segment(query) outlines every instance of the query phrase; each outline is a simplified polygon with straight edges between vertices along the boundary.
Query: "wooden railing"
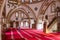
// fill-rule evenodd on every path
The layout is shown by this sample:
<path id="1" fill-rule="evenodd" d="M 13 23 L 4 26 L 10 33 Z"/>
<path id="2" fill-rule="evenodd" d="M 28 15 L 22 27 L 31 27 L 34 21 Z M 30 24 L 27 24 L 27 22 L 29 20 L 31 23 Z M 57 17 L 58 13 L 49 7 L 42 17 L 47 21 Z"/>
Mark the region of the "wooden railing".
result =
<path id="1" fill-rule="evenodd" d="M 48 29 L 50 27 L 57 18 L 58 17 L 54 17 L 50 23 L 49 22 Z"/>

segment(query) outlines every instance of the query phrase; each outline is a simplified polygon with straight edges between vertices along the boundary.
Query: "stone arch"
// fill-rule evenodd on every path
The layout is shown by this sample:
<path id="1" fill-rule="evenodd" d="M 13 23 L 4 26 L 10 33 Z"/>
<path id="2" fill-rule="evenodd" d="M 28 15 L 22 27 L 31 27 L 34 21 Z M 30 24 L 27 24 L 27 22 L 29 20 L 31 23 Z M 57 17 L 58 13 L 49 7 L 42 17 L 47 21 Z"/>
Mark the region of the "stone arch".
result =
<path id="1" fill-rule="evenodd" d="M 33 15 L 35 20 L 36 20 L 36 16 L 34 12 L 31 7 L 30 7 L 26 4 L 22 4 L 19 6 L 23 6 L 27 8 L 29 9 L 27 10 L 30 10 Z M 29 14 L 28 13 L 28 15 L 29 15 Z"/>
<path id="2" fill-rule="evenodd" d="M 17 8 L 19 8 L 23 9 L 27 12 L 26 10 L 27 8 L 30 12 L 30 15 L 31 13 L 36 21 L 36 16 L 33 10 L 32 11 L 32 7 L 31 9 L 27 4 L 22 4 Z M 7 16 L 8 14 L 9 16 L 9 12 L 11 12 L 11 11 L 16 9 L 16 7 L 12 9 L 8 12 Z M 26 9 L 23 8 L 25 7 Z M 30 16 L 29 13 L 28 15 Z"/>
<path id="3" fill-rule="evenodd" d="M 11 15 L 15 14 L 14 13 L 14 12 L 19 11 L 23 12 L 28 18 L 29 18 L 29 17 L 28 13 L 24 10 L 19 8 L 14 8 L 16 9 L 11 10 L 8 14 L 6 18 L 7 18 L 8 21 L 10 21 Z M 30 22 L 30 19 L 29 20 Z"/>
<path id="4" fill-rule="evenodd" d="M 40 9 L 38 15 L 38 19 L 40 14 L 44 15 L 46 11 L 51 4 L 55 2 L 56 1 L 51 0 L 50 3 L 49 0 L 48 1 L 49 2 L 46 1 L 44 1 Z"/>

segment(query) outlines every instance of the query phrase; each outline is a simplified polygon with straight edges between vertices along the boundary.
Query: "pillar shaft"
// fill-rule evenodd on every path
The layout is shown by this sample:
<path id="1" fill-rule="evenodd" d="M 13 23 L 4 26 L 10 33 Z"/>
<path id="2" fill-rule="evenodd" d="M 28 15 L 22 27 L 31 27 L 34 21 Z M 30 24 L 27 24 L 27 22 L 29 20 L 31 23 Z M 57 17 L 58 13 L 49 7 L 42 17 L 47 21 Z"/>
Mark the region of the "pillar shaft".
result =
<path id="1" fill-rule="evenodd" d="M 60 32 L 60 16 L 58 16 L 58 19 L 57 22 L 58 20 L 57 27 L 58 28 L 57 31 Z"/>
<path id="2" fill-rule="evenodd" d="M 0 11 L 0 40 L 2 40 L 2 35 L 1 32 L 2 34 L 1 29 L 2 25 L 1 22 L 2 14 L 5 3 L 6 0 L 0 0 L 3 1 L 2 5 L 0 5 L 1 6 Z"/>

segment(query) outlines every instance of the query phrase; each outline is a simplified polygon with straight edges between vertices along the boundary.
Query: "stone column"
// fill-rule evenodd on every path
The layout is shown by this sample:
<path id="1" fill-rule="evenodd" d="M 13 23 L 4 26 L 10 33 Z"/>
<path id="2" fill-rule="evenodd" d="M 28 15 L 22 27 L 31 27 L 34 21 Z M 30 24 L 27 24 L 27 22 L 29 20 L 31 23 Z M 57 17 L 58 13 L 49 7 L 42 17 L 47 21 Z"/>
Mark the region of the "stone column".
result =
<path id="1" fill-rule="evenodd" d="M 30 28 L 30 22 L 29 24 L 29 30 Z"/>
<path id="2" fill-rule="evenodd" d="M 13 26 L 15 29 L 16 27 L 16 23 L 14 21 Z"/>
<path id="3" fill-rule="evenodd" d="M 60 32 L 60 7 L 58 7 L 56 8 L 57 14 L 57 32 Z"/>
<path id="4" fill-rule="evenodd" d="M 34 20 L 34 24 L 32 24 L 32 29 L 37 29 L 37 21 Z"/>
<path id="5" fill-rule="evenodd" d="M 60 32 L 60 11 L 58 14 L 57 25 L 57 31 Z"/>
<path id="6" fill-rule="evenodd" d="M 47 25 L 46 27 L 47 23 L 48 22 L 44 22 L 43 26 L 44 24 L 43 31 L 44 32 L 46 33 L 46 31 Z"/>
<path id="7" fill-rule="evenodd" d="M 19 20 L 19 28 L 21 26 L 21 22 Z"/>
<path id="8" fill-rule="evenodd" d="M 2 34 L 1 29 L 2 25 L 1 22 L 2 14 L 5 3 L 6 0 L 0 0 L 4 2 L 0 5 L 1 6 L 0 11 L 0 40 L 2 40 L 2 35 L 1 32 Z"/>
<path id="9" fill-rule="evenodd" d="M 0 21 L 0 40 L 2 40 L 1 29 L 2 25 L 1 24 L 1 18 Z"/>
<path id="10" fill-rule="evenodd" d="M 24 28 L 26 28 L 26 22 L 24 20 Z"/>
<path id="11" fill-rule="evenodd" d="M 30 23 L 30 27 L 32 30 L 32 23 Z"/>

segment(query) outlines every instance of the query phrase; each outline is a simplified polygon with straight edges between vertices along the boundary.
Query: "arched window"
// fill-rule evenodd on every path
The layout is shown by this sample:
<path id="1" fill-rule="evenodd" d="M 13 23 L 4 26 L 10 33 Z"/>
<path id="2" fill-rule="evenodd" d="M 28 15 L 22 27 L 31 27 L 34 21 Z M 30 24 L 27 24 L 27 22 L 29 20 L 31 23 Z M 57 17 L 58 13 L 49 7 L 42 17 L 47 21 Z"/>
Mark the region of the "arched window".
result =
<path id="1" fill-rule="evenodd" d="M 32 1 L 33 0 L 30 0 L 30 4 Z"/>
<path id="2" fill-rule="evenodd" d="M 34 24 L 34 19 L 31 19 L 31 24 Z"/>
<path id="3" fill-rule="evenodd" d="M 5 22 L 5 19 L 3 17 L 3 22 Z"/>
<path id="4" fill-rule="evenodd" d="M 29 26 L 27 20 L 26 23 L 27 28 Z"/>
<path id="5" fill-rule="evenodd" d="M 19 14 L 16 12 L 16 16 L 17 18 Z"/>
<path id="6" fill-rule="evenodd" d="M 25 2 L 25 0 L 22 0 L 22 2 Z"/>
<path id="7" fill-rule="evenodd" d="M 23 22 L 21 22 L 21 27 L 23 27 Z"/>
<path id="8" fill-rule="evenodd" d="M 18 12 L 16 12 L 16 20 L 18 20 L 18 16 L 19 16 Z"/>

